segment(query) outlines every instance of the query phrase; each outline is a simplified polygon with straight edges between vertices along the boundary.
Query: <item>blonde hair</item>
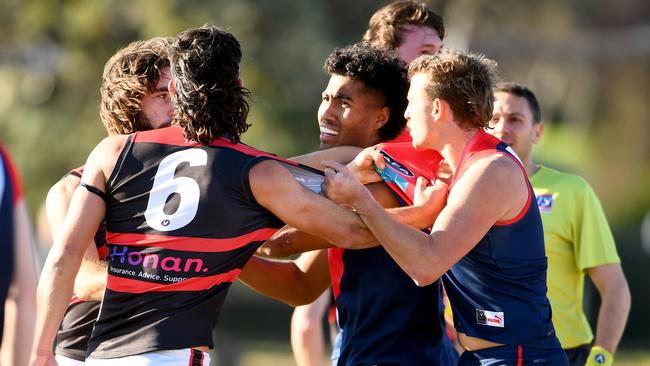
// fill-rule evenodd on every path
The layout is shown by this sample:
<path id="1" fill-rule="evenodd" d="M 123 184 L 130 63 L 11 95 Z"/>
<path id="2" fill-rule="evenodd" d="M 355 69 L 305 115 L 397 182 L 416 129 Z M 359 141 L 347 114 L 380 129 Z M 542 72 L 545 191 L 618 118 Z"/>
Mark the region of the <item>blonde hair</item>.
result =
<path id="1" fill-rule="evenodd" d="M 496 62 L 481 55 L 470 54 L 455 50 L 443 50 L 440 54 L 433 56 L 421 56 L 412 62 L 409 68 L 409 77 L 419 73 L 427 76 L 427 81 L 425 89 L 430 98 L 440 98 L 449 104 L 460 127 L 469 130 L 487 127 L 492 116 L 493 108 L 493 89 L 498 80 L 496 69 Z"/>

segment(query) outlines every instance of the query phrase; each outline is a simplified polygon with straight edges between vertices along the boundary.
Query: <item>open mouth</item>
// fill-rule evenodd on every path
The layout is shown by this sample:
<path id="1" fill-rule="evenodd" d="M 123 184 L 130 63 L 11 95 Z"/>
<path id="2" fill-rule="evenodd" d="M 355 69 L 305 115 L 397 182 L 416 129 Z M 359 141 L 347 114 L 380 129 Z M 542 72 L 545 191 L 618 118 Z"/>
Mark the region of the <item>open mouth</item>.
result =
<path id="1" fill-rule="evenodd" d="M 338 134 L 338 132 L 330 129 L 323 126 L 320 126 L 320 132 L 321 136 L 325 135 L 326 136 L 337 136 Z"/>

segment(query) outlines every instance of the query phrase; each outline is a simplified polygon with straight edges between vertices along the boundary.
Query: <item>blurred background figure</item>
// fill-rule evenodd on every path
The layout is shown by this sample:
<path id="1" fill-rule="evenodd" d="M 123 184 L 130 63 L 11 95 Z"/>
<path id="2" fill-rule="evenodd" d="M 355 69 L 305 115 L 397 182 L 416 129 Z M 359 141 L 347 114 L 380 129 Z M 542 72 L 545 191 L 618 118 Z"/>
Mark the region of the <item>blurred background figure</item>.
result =
<path id="1" fill-rule="evenodd" d="M 546 252 L 548 259 L 548 294 L 553 310 L 553 322 L 558 337 L 572 365 L 610 365 L 626 324 L 631 302 L 629 289 L 608 223 L 598 198 L 585 180 L 573 174 L 563 173 L 534 162 L 531 154 L 533 145 L 539 142 L 544 129 L 539 104 L 533 92 L 525 86 L 512 83 L 501 83 L 495 90 L 494 113 L 488 131 L 508 144 L 519 155 L 534 188 L 543 223 Z M 595 340 L 583 309 L 583 294 L 585 273 L 593 281 L 601 297 Z"/>
<path id="2" fill-rule="evenodd" d="M 29 359 L 29 353 L 33 336 L 37 274 L 35 252 L 33 243 L 29 217 L 24 199 L 22 185 L 17 171 L 10 157 L 0 144 L 0 365 L 26 365 Z"/>

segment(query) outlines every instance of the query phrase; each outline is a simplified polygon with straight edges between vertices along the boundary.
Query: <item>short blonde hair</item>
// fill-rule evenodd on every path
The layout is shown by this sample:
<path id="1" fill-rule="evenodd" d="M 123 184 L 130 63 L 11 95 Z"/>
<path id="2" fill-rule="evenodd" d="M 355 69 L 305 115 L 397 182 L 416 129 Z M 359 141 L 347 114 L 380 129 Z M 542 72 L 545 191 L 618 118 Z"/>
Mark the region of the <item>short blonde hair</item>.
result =
<path id="1" fill-rule="evenodd" d="M 428 78 L 425 88 L 427 93 L 432 99 L 437 98 L 443 99 L 449 104 L 460 127 L 469 130 L 487 127 L 492 117 L 493 107 L 493 89 L 498 80 L 496 69 L 496 62 L 481 55 L 470 54 L 455 50 L 443 50 L 440 54 L 433 56 L 427 55 L 421 56 L 412 62 L 409 68 L 409 78 L 416 74 L 425 74 Z"/>

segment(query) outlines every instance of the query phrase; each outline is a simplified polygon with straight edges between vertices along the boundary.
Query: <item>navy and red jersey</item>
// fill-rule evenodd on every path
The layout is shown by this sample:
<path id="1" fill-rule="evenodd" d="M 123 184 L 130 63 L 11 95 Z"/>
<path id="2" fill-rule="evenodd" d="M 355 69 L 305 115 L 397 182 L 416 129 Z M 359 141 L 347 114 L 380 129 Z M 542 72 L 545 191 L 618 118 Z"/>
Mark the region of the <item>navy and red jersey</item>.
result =
<path id="1" fill-rule="evenodd" d="M 242 144 L 234 144 L 223 138 L 218 138 L 208 145 L 185 141 L 181 127 L 173 127 L 136 133 L 129 136 L 107 185 L 108 200 L 106 214 L 108 258 L 108 272 L 107 285 L 99 316 L 88 347 L 89 358 L 112 358 L 154 351 L 213 345 L 212 334 L 227 292 L 245 264 L 260 244 L 284 224 L 272 214 L 258 204 L 252 194 L 248 178 L 250 168 L 270 155 Z"/>
<path id="2" fill-rule="evenodd" d="M 88 341 L 91 335 L 96 320 L 99 313 L 100 302 L 96 301 L 85 301 L 73 296 L 67 309 L 56 337 L 56 354 L 80 361 L 85 359 Z M 106 230 L 105 222 L 102 222 L 95 235 L 94 241 L 97 249 L 100 260 L 105 260 L 107 250 L 105 246 L 106 240 L 105 234 Z M 81 179 L 83 172 L 83 166 L 69 172 L 66 176 L 73 176 Z"/>
<path id="3" fill-rule="evenodd" d="M 512 158 L 521 168 L 522 176 L 528 184 L 529 195 L 526 205 L 518 216 L 506 222 L 497 222 L 469 253 L 447 271 L 443 278 L 446 291 L 451 303 L 456 331 L 472 336 L 503 344 L 528 346 L 548 349 L 560 347 L 551 320 L 551 308 L 546 293 L 546 273 L 547 267 L 541 218 L 536 204 L 536 200 L 523 166 L 514 152 L 505 143 L 481 130 L 470 141 L 461 156 L 451 187 L 476 159 L 495 154 L 504 154 Z"/>
<path id="4" fill-rule="evenodd" d="M 346 250 L 339 248 L 329 248 L 328 253 L 333 292 L 335 297 L 342 340 L 337 364 L 346 366 L 384 364 L 415 365 L 444 365 L 455 364 L 456 355 L 449 345 L 442 342 L 442 321 L 439 310 L 441 292 L 438 280 L 429 286 L 418 287 L 381 246 L 373 248 L 360 250 Z M 415 154 L 411 143 L 380 144 L 387 167 L 382 175 L 398 197 L 403 198 L 404 205 L 412 203 L 413 186 L 418 175 L 425 171 L 425 176 L 435 178 L 440 160 L 436 154 Z M 406 160 L 417 166 L 419 170 L 411 170 L 398 160 Z"/>
<path id="5" fill-rule="evenodd" d="M 15 244 L 14 223 L 15 204 L 22 198 L 22 187 L 18 173 L 9 155 L 0 144 L 0 345 L 2 341 L 2 334 L 4 319 L 4 305 L 14 273 Z"/>

